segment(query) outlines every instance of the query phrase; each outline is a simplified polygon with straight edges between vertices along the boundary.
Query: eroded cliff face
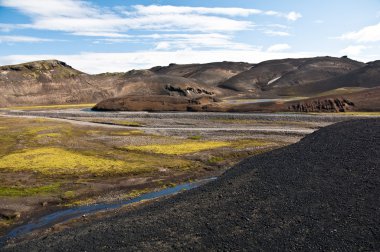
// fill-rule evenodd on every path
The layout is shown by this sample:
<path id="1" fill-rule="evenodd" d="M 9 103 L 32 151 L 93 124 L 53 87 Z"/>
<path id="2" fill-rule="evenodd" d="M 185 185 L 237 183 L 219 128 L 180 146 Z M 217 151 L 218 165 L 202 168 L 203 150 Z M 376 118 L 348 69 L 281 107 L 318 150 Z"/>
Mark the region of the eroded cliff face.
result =
<path id="1" fill-rule="evenodd" d="M 345 98 L 337 98 L 333 99 L 331 98 L 329 99 L 319 99 L 297 103 L 289 106 L 288 109 L 293 112 L 344 112 L 354 110 L 355 104 L 347 99 Z"/>
<path id="2" fill-rule="evenodd" d="M 99 111 L 195 111 L 193 112 L 202 111 L 221 111 L 222 109 L 219 104 L 219 100 L 214 98 L 210 96 L 202 96 L 194 98 L 182 96 L 173 96 L 154 95 L 150 96 L 128 96 L 120 98 L 115 98 L 107 99 L 97 104 L 92 110 Z"/>

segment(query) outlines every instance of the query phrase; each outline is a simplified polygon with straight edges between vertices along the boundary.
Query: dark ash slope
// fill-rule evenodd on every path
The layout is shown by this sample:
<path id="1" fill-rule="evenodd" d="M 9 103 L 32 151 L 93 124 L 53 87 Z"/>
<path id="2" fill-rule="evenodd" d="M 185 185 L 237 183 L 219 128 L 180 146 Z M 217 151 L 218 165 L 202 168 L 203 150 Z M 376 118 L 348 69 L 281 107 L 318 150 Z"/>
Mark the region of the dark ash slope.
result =
<path id="1" fill-rule="evenodd" d="M 147 250 L 154 251 L 187 249 L 206 250 L 237 250 L 296 251 L 356 251 L 360 250 L 380 251 L 380 192 L 379 188 L 380 180 L 380 118 L 339 123 L 322 129 L 308 136 L 296 144 L 245 160 L 230 170 L 219 179 L 205 186 L 141 208 L 130 212 L 29 242 L 22 243 L 8 249 L 18 251 L 33 251 L 126 250 Z"/>

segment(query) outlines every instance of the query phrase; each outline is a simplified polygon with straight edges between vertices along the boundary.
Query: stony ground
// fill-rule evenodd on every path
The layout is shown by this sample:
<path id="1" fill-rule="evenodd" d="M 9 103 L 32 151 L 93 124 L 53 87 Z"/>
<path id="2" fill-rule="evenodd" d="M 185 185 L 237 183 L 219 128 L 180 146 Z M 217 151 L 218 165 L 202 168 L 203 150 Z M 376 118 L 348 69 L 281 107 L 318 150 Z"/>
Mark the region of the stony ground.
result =
<path id="1" fill-rule="evenodd" d="M 217 180 L 194 190 L 123 213 L 55 234 L 9 246 L 2 250 L 9 251 L 100 251 L 131 250 L 156 251 L 202 250 L 313 251 L 380 251 L 380 225 L 380 175 L 379 171 L 380 155 L 380 119 L 350 121 L 334 124 L 309 135 L 296 144 L 246 159 L 228 171 Z"/>
<path id="2" fill-rule="evenodd" d="M 296 142 L 304 136 L 323 126 L 331 123 L 331 119 L 321 120 L 275 115 L 271 116 L 223 113 L 201 114 L 191 113 L 96 113 L 76 109 L 45 111 L 38 107 L 33 111 L 3 112 L 0 119 L 0 237 L 14 226 L 63 208 L 131 198 L 140 194 L 196 179 L 218 175 L 246 157 Z"/>

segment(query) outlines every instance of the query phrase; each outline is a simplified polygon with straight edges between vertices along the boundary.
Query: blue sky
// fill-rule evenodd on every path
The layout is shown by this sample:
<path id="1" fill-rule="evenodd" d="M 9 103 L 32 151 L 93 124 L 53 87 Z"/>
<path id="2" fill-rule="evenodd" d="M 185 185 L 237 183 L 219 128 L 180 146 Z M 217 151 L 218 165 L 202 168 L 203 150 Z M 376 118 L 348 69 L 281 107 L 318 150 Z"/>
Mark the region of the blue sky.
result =
<path id="1" fill-rule="evenodd" d="M 106 1 L 72 0 L 0 0 L 0 65 L 20 63 L 27 61 L 55 58 L 61 60 L 85 72 L 94 73 L 130 70 L 168 64 L 172 62 L 181 63 L 199 63 L 224 60 L 258 62 L 268 59 L 325 55 L 338 56 L 347 55 L 354 59 L 365 61 L 380 59 L 380 0 L 239 0 L 211 0 L 207 1 L 193 0 L 170 1 L 166 0 L 110 0 Z"/>

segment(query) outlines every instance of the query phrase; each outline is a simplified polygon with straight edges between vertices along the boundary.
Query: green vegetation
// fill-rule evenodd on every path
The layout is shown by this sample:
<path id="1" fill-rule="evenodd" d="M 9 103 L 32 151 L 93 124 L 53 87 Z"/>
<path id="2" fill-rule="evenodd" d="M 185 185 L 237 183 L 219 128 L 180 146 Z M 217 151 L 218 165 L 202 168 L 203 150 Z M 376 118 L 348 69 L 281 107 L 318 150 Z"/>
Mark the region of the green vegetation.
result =
<path id="1" fill-rule="evenodd" d="M 134 190 L 133 190 L 128 193 L 123 195 L 123 196 L 124 199 L 128 199 L 135 198 L 143 194 L 147 193 L 151 191 L 150 189 L 141 189 L 137 190 L 138 189 Z"/>
<path id="2" fill-rule="evenodd" d="M 108 170 L 121 169 L 125 168 L 125 162 L 119 161 L 111 160 L 94 156 L 89 156 L 58 148 L 52 148 L 44 147 L 46 148 L 29 149 L 7 155 L 0 159 L 0 169 L 5 169 L 15 171 L 26 171 L 28 170 L 45 174 L 63 174 L 98 173 L 107 172 Z"/>
<path id="3" fill-rule="evenodd" d="M 60 183 L 53 183 L 53 184 L 37 187 L 0 187 L 0 196 L 14 197 L 18 197 L 31 196 L 38 194 L 46 194 L 56 192 L 60 187 Z"/>
<path id="4" fill-rule="evenodd" d="M 202 136 L 200 135 L 196 135 L 192 136 L 189 136 L 188 139 L 193 140 L 198 140 L 202 139 Z"/>
<path id="5" fill-rule="evenodd" d="M 243 139 L 245 140 L 240 140 L 233 143 L 232 146 L 233 148 L 240 149 L 248 148 L 253 147 L 265 147 L 275 143 L 269 141 L 254 139 Z"/>
<path id="6" fill-rule="evenodd" d="M 217 156 L 213 156 L 209 158 L 208 162 L 214 164 L 216 164 L 224 161 L 225 159 L 225 158 Z"/>
<path id="7" fill-rule="evenodd" d="M 145 126 L 141 123 L 133 121 L 119 120 L 112 120 L 106 119 L 108 120 L 102 119 L 95 119 L 97 120 L 91 119 L 90 122 L 96 123 L 111 124 L 124 126 L 131 127 L 141 127 Z"/>
<path id="8" fill-rule="evenodd" d="M 11 107 L 1 108 L 0 110 L 48 110 L 63 109 L 82 108 L 91 108 L 96 105 L 94 104 L 67 104 L 63 105 L 45 105 L 27 106 L 21 106 Z"/>
<path id="9" fill-rule="evenodd" d="M 76 193 L 75 192 L 70 190 L 71 191 L 67 191 L 63 193 L 63 198 L 66 199 L 72 199 L 76 197 Z"/>
<path id="10" fill-rule="evenodd" d="M 117 131 L 112 133 L 112 135 L 119 136 L 125 136 L 136 135 L 140 135 L 144 133 L 144 131 L 140 130 L 131 130 L 129 131 L 121 131 L 123 132 Z"/>
<path id="11" fill-rule="evenodd" d="M 202 142 L 198 141 L 187 141 L 177 144 L 163 144 L 159 145 L 157 144 L 141 146 L 129 146 L 125 149 L 147 152 L 151 152 L 160 154 L 175 155 L 187 154 L 207 150 L 209 150 L 222 147 L 226 147 L 232 145 L 228 142 L 216 141 L 206 141 Z"/>

